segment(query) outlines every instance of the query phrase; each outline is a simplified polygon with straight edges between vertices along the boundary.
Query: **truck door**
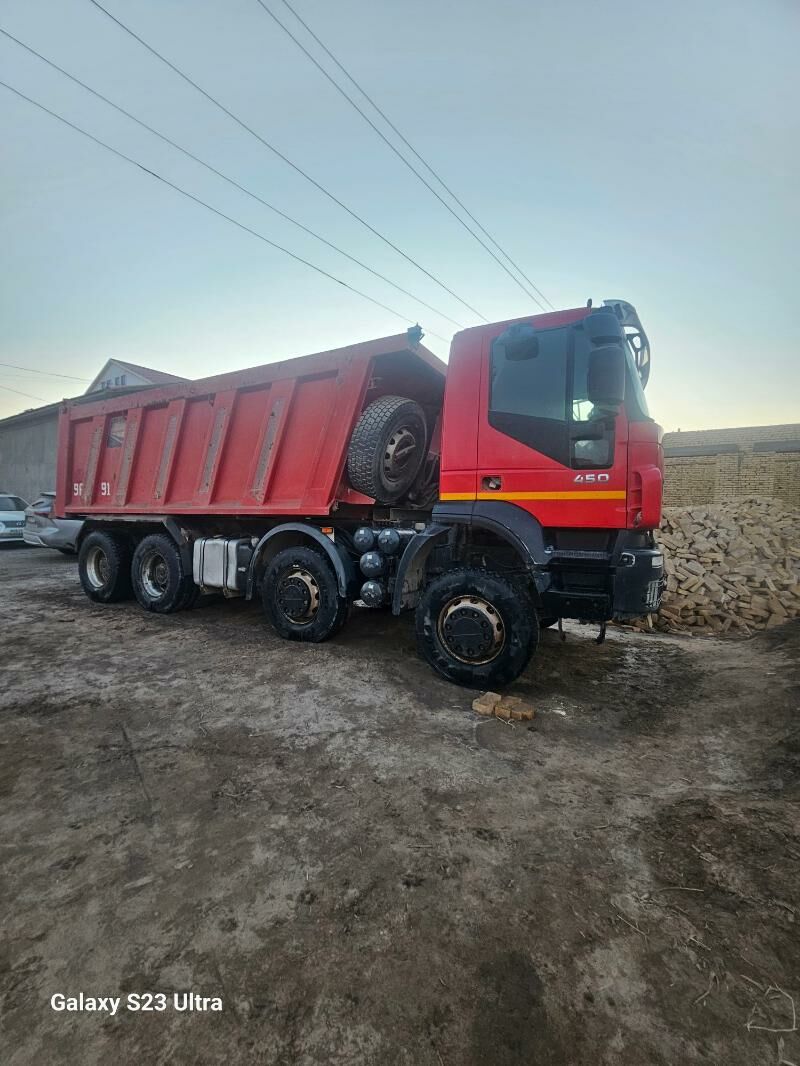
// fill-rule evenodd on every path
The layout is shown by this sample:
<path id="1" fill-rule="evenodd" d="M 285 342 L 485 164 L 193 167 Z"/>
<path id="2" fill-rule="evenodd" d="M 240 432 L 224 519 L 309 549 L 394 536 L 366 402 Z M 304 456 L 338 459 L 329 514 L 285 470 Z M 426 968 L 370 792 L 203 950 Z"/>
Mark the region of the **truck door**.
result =
<path id="1" fill-rule="evenodd" d="M 627 420 L 623 409 L 611 410 L 599 408 L 588 400 L 587 378 L 590 344 L 580 320 L 543 328 L 520 322 L 485 340 L 482 361 L 477 473 L 477 500 L 506 500 L 532 513 L 544 526 L 563 528 L 624 528 L 626 524 L 626 482 Z"/>

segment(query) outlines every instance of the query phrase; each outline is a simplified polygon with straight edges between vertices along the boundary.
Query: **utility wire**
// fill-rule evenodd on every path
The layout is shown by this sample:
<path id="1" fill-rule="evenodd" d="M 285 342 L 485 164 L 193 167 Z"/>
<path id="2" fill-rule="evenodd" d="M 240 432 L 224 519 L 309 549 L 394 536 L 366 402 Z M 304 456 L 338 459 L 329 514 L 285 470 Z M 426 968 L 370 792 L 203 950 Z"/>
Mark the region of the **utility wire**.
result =
<path id="1" fill-rule="evenodd" d="M 131 29 L 112 14 L 96 0 L 88 0 L 94 6 L 208 100 L 275 155 L 388 246 L 423 273 L 484 322 L 489 320 L 458 295 L 443 282 L 395 244 L 300 167 L 192 79 Z"/>
<path id="2" fill-rule="evenodd" d="M 445 190 L 483 234 L 487 237 L 538 295 L 554 310 L 552 303 L 531 280 L 491 234 L 483 226 L 437 172 L 421 155 L 362 86 L 349 72 L 292 6 L 288 0 L 281 1 L 351 83 L 363 96 L 404 144 Z"/>
<path id="3" fill-rule="evenodd" d="M 209 171 L 269 209 L 284 219 L 426 308 L 459 328 L 463 328 L 462 324 L 358 259 L 268 202 L 261 197 L 178 144 L 67 71 L 0 27 L 0 33 L 5 36 L 88 92 Z M 447 340 L 430 331 L 432 336 L 436 336 L 447 344 Z"/>
<path id="4" fill-rule="evenodd" d="M 57 374 L 50 370 L 34 370 L 33 367 L 19 367 L 13 362 L 0 362 L 0 367 L 8 367 L 14 370 L 24 370 L 30 374 L 43 374 L 47 377 L 68 377 L 70 382 L 92 382 L 92 377 L 77 377 L 73 374 Z M 4 32 L 0 29 L 0 33 Z"/>
<path id="5" fill-rule="evenodd" d="M 304 265 L 406 322 L 412 321 L 407 316 L 365 293 L 311 262 L 292 252 L 190 193 L 161 175 L 121 152 L 42 104 L 34 100 L 7 83 L 0 81 L 0 85 L 115 155 L 216 215 Z"/>
<path id="6" fill-rule="evenodd" d="M 502 254 L 525 280 L 530 288 L 523 284 L 493 250 L 463 219 L 369 117 L 365 112 L 267 5 L 263 0 L 255 0 L 259 5 L 290 38 L 330 83 L 359 114 L 392 151 L 459 223 L 484 249 L 526 294 L 543 310 L 547 310 L 543 302 L 550 303 L 544 295 L 526 276 L 510 257 L 484 229 L 426 162 L 415 150 L 340 63 L 287 2 L 283 0 L 286 6 L 374 108 L 439 182 L 454 200 L 498 248 Z M 534 295 L 534 290 L 541 299 Z"/>
<path id="7" fill-rule="evenodd" d="M 292 6 L 288 0 L 282 0 L 283 3 L 351 83 L 364 97 L 392 130 L 478 228 L 493 244 L 531 287 L 551 308 L 555 309 L 551 302 L 531 280 L 491 234 L 485 228 L 447 184 L 434 168 L 420 154 L 380 107 L 330 50 Z"/>
<path id="8" fill-rule="evenodd" d="M 0 388 L 24 397 L 34 399 L 43 403 L 47 403 L 50 402 L 41 397 L 30 394 L 10 387 L 6 385 L 0 384 Z"/>

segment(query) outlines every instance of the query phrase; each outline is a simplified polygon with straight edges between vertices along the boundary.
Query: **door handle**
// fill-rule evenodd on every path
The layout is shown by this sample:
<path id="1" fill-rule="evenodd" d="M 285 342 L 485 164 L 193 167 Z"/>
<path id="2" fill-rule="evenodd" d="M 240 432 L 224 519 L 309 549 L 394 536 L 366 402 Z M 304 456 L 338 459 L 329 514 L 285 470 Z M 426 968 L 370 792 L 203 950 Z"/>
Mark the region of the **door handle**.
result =
<path id="1" fill-rule="evenodd" d="M 486 491 L 499 491 L 502 487 L 502 477 L 498 475 L 484 476 L 482 480 L 483 489 Z"/>

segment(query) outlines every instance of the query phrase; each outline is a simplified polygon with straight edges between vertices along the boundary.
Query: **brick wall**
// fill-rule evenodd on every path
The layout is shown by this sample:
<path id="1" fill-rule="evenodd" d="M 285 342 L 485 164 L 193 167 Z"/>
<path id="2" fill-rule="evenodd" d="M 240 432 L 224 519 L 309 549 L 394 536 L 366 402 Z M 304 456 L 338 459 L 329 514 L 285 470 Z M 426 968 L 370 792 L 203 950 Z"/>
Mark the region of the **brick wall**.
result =
<path id="1" fill-rule="evenodd" d="M 667 432 L 664 436 L 665 446 L 694 446 L 736 444 L 750 449 L 755 442 L 794 440 L 800 439 L 800 423 L 764 426 L 734 427 L 721 429 Z"/>
<path id="2" fill-rule="evenodd" d="M 740 427 L 729 429 L 670 433 L 665 435 L 665 504 L 669 506 L 689 506 L 695 504 L 723 503 L 736 497 L 756 495 L 778 499 L 791 506 L 800 506 L 800 450 L 789 450 L 800 438 L 800 424 L 760 427 Z M 695 449 L 704 454 L 669 454 L 676 451 L 688 452 Z M 769 450 L 773 441 L 776 448 L 785 450 Z"/>

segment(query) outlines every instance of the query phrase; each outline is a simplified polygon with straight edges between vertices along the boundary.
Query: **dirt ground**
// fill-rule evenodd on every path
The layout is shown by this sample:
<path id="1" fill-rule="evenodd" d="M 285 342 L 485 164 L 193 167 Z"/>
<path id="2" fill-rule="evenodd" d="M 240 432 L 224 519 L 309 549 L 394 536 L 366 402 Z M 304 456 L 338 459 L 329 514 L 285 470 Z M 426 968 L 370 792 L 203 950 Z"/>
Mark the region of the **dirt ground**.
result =
<path id="1" fill-rule="evenodd" d="M 512 688 L 537 708 L 533 724 L 481 719 L 471 712 L 472 694 L 439 680 L 414 655 L 411 621 L 360 610 L 336 640 L 320 647 L 284 643 L 265 627 L 256 605 L 223 601 L 165 619 L 146 615 L 134 604 L 91 606 L 79 588 L 75 562 L 47 550 L 5 548 L 0 555 L 0 739 L 2 1063 L 9 1064 L 205 1063 L 448 1066 L 579 1064 L 800 1064 L 800 898 L 799 627 L 782 627 L 745 643 L 614 633 L 598 647 L 589 628 L 574 626 L 565 645 L 549 630 L 528 672 Z M 193 991 L 223 1000 L 223 1012 L 57 1013 L 49 1005 L 52 994 L 107 996 Z"/>

